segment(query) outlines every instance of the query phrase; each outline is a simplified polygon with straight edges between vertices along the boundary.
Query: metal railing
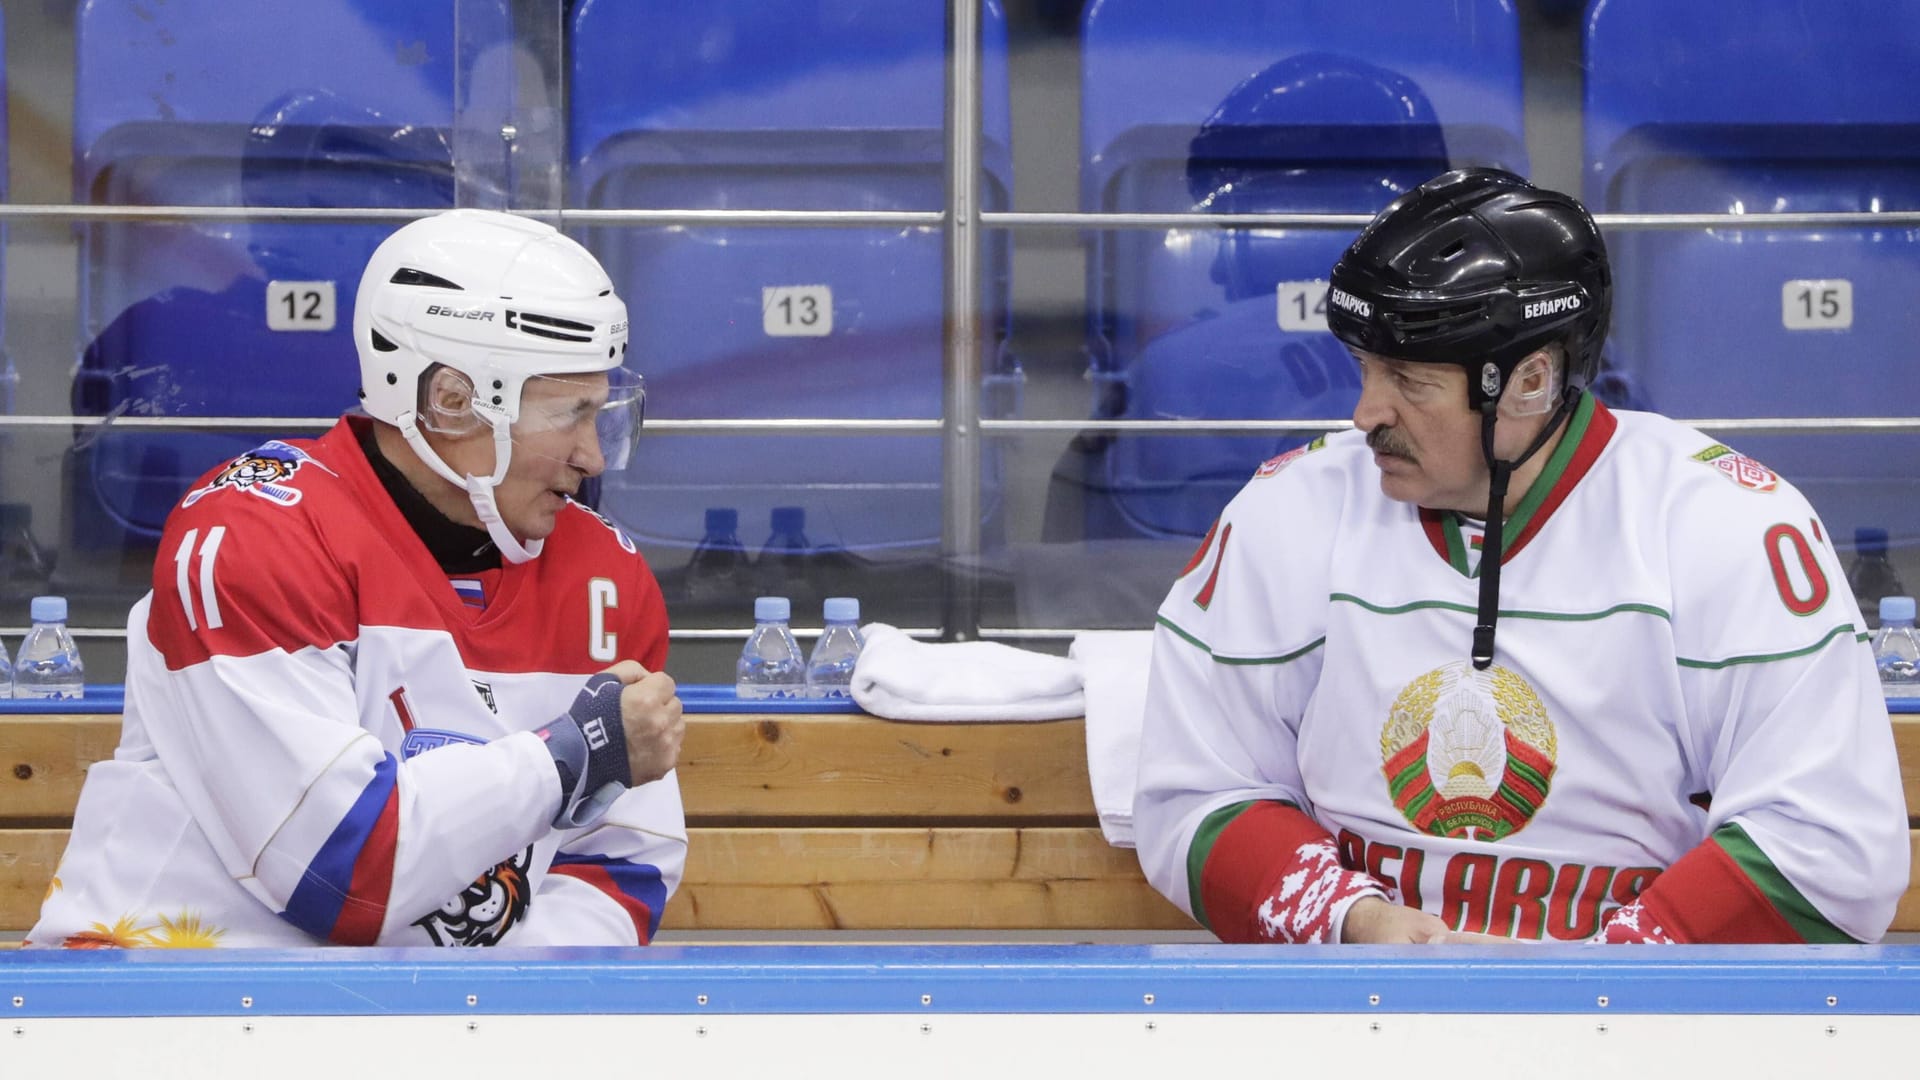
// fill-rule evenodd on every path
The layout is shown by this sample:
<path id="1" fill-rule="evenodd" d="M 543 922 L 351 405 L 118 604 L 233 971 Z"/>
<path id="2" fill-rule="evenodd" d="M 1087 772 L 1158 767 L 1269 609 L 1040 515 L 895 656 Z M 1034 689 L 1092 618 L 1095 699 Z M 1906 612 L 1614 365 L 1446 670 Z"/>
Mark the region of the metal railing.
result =
<path id="1" fill-rule="evenodd" d="M 511 212 L 561 225 L 818 227 L 823 228 L 882 227 L 941 228 L 954 221 L 956 228 L 1031 230 L 1301 229 L 1352 230 L 1371 222 L 1372 214 L 1300 213 L 1151 213 L 1072 211 L 974 211 L 961 226 L 954 206 L 943 210 L 907 211 L 633 208 L 528 210 L 515 208 Z M 403 222 L 444 212 L 445 207 L 397 208 L 246 207 L 163 205 L 143 206 L 5 203 L 0 204 L 0 220 L 28 220 L 169 223 L 200 221 L 268 221 Z M 1594 214 L 1594 220 L 1604 230 L 1627 231 L 1720 229 L 1920 228 L 1920 211 L 1847 211 L 1841 212 Z M 978 197 L 977 156 L 969 155 L 968 172 L 975 177 L 974 199 Z"/>
<path id="2" fill-rule="evenodd" d="M 1351 420 L 1178 419 L 1160 420 L 1092 419 L 981 419 L 971 426 L 983 434 L 1018 435 L 1100 433 L 1170 436 L 1227 433 L 1311 434 L 1350 429 Z M 947 419 L 867 419 L 818 418 L 690 419 L 648 419 L 645 430 L 650 434 L 697 435 L 779 434 L 784 435 L 831 435 L 866 434 L 925 435 L 943 433 L 950 427 Z M 324 430 L 336 424 L 338 417 L 199 417 L 0 415 L 0 428 L 116 428 L 203 431 L 279 429 Z M 1920 432 L 1920 416 L 1841 417 L 1673 418 L 1678 422 L 1705 431 L 1824 434 L 1861 431 L 1887 433 Z"/>

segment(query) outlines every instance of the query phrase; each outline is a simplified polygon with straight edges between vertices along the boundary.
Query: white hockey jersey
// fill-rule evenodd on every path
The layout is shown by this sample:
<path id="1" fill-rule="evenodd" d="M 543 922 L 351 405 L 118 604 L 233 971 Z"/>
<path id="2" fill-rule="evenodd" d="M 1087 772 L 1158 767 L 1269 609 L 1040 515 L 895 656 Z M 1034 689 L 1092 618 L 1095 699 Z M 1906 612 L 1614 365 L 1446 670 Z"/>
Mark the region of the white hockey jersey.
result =
<path id="1" fill-rule="evenodd" d="M 1468 660 L 1479 587 L 1471 523 L 1386 498 L 1361 432 L 1336 434 L 1266 463 L 1231 503 L 1159 611 L 1135 810 L 1139 857 L 1153 885 L 1201 920 L 1245 914 L 1210 911 L 1207 886 L 1220 862 L 1277 857 L 1221 840 L 1235 807 L 1278 800 L 1299 807 L 1335 838 L 1344 866 L 1373 874 L 1399 901 L 1440 915 L 1452 928 L 1529 939 L 1589 939 L 1611 911 L 1642 897 L 1685 854 L 1702 851 L 1659 887 L 1691 940 L 1877 941 L 1908 881 L 1909 834 L 1890 725 L 1856 607 L 1824 528 L 1802 495 L 1770 470 L 1693 430 L 1653 414 L 1609 411 L 1589 397 L 1506 527 L 1495 665 L 1481 673 Z"/>
<path id="2" fill-rule="evenodd" d="M 666 656 L 667 621 L 657 583 L 630 541 L 588 509 L 564 507 L 540 559 L 450 581 L 393 503 L 356 440 L 350 417 L 316 440 L 268 444 L 205 476 L 168 518 L 150 593 L 130 612 L 124 733 L 113 760 L 93 765 L 82 789 L 71 840 L 29 943 L 49 947 L 569 944 L 646 944 L 681 874 L 687 841 L 675 776 L 628 790 L 597 825 L 579 831 L 550 828 L 561 798 L 553 760 L 532 731 L 566 711 L 586 676 L 624 658 L 657 670 Z"/>

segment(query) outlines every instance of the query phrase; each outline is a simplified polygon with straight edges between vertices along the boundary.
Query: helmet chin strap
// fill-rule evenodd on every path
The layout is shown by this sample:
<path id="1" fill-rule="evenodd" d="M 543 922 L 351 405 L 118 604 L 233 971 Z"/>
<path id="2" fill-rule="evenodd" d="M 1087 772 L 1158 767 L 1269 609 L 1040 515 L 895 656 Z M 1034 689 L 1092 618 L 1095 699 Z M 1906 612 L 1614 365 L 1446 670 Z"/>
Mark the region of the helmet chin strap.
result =
<path id="1" fill-rule="evenodd" d="M 1489 503 L 1479 568 L 1479 588 L 1477 618 L 1472 642 L 1471 659 L 1475 670 L 1485 670 L 1492 665 L 1498 609 L 1501 566 L 1504 553 L 1504 507 L 1512 474 L 1542 448 L 1578 403 L 1581 391 L 1570 389 L 1526 450 L 1513 461 L 1502 461 L 1495 457 L 1494 437 L 1498 399 L 1485 400 L 1481 406 L 1481 445 L 1490 475 Z"/>
<path id="2" fill-rule="evenodd" d="M 469 474 L 462 478 L 428 444 L 418 426 L 416 413 L 409 411 L 399 416 L 397 424 L 405 440 L 420 459 L 439 475 L 465 490 L 476 514 L 493 542 L 507 561 L 514 564 L 523 564 L 538 556 L 543 549 L 544 539 L 532 540 L 523 545 L 512 533 L 501 518 L 494 495 L 494 489 L 507 473 L 511 452 L 510 427 L 504 422 L 487 421 L 493 433 L 496 467 L 492 475 L 485 477 Z"/>

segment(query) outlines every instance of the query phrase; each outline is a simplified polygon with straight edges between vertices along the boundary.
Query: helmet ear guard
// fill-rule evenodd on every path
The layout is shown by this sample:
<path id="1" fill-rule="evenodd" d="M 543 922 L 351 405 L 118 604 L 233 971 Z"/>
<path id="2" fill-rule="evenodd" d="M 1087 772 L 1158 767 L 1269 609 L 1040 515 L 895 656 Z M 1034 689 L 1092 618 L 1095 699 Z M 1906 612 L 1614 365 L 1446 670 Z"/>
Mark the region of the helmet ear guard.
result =
<path id="1" fill-rule="evenodd" d="M 432 365 L 422 373 L 417 410 L 418 424 L 421 430 L 453 438 L 465 437 L 485 431 L 492 422 L 487 415 L 488 410 L 480 404 L 472 381 L 466 373 L 445 365 Z"/>
<path id="2" fill-rule="evenodd" d="M 1503 393 L 1499 395 L 1499 409 L 1504 414 L 1516 417 L 1527 417 L 1547 414 L 1559 405 L 1564 387 L 1562 378 L 1563 362 L 1553 351 L 1565 352 L 1550 345 L 1547 349 L 1537 350 L 1514 366 Z M 1531 388 L 1527 388 L 1532 376 L 1528 368 L 1539 357 L 1539 379 Z"/>

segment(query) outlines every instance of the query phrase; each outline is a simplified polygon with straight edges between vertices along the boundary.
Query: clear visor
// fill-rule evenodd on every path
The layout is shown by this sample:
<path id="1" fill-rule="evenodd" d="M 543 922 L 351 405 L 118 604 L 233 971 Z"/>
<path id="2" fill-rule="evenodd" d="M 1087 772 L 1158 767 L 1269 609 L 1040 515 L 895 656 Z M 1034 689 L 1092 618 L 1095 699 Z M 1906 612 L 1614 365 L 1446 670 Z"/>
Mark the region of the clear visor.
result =
<path id="1" fill-rule="evenodd" d="M 519 419 L 509 429 L 517 452 L 530 452 L 557 459 L 577 461 L 582 442 L 591 428 L 606 471 L 625 470 L 632 457 L 644 421 L 645 379 L 638 372 L 623 366 L 603 372 L 529 377 L 523 386 Z"/>
<path id="2" fill-rule="evenodd" d="M 516 454 L 529 454 L 566 462 L 591 471 L 597 456 L 606 471 L 623 470 L 631 459 L 644 419 L 645 379 L 631 368 L 621 367 L 602 372 L 528 376 L 522 387 L 519 417 L 508 430 Z M 476 396 L 471 383 L 463 373 L 444 367 L 433 376 L 418 420 L 423 429 L 459 439 L 491 431 L 486 412 L 498 413 Z M 598 455 L 588 450 L 587 435 L 592 432 Z"/>

